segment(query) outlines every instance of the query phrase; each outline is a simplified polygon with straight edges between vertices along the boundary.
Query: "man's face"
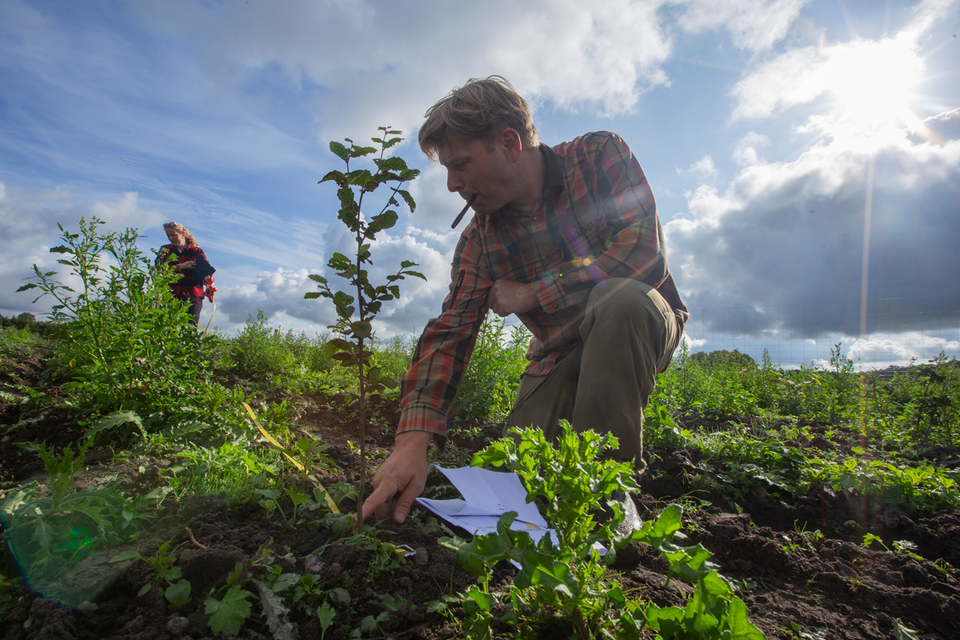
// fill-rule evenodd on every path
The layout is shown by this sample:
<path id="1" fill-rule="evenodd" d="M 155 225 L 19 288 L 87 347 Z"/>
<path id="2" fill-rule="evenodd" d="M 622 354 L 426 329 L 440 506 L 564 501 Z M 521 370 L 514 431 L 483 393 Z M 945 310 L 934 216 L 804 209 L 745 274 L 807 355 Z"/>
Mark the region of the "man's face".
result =
<path id="1" fill-rule="evenodd" d="M 472 207 L 479 215 L 488 215 L 513 202 L 515 176 L 503 150 L 496 145 L 482 140 L 475 139 L 468 141 L 451 141 L 442 145 L 438 149 L 439 163 L 447 169 L 447 186 L 449 191 L 459 193 L 466 201 L 476 194 Z"/>

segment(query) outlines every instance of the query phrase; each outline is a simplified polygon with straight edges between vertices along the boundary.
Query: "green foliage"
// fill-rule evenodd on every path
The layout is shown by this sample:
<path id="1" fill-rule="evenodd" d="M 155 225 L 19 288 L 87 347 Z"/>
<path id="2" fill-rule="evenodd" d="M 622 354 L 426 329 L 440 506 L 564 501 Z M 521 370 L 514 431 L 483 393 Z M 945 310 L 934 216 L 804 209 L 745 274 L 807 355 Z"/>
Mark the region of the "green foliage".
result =
<path id="1" fill-rule="evenodd" d="M 467 419 L 472 418 L 493 421 L 503 420 L 512 408 L 520 378 L 527 364 L 526 354 L 531 334 L 523 325 L 514 326 L 508 333 L 503 319 L 490 313 L 481 326 L 469 364 L 450 411 Z"/>
<path id="2" fill-rule="evenodd" d="M 163 475 L 167 485 L 177 499 L 187 495 L 210 495 L 226 493 L 231 501 L 239 503 L 252 498 L 256 490 L 272 487 L 279 481 L 284 465 L 280 452 L 274 448 L 253 446 L 251 442 L 243 439 L 234 442 L 228 442 L 218 446 L 209 447 L 192 443 L 177 446 L 174 455 L 179 461 L 164 470 Z"/>
<path id="3" fill-rule="evenodd" d="M 233 572 L 229 574 L 225 585 L 219 588 L 215 594 L 207 598 L 204 602 L 204 612 L 210 616 L 208 623 L 214 634 L 226 633 L 231 636 L 236 636 L 244 622 L 252 615 L 252 607 L 249 599 L 253 597 L 252 593 L 242 588 L 243 584 L 241 578 L 245 572 L 244 564 L 238 561 Z M 218 600 L 217 594 L 222 594 Z"/>
<path id="4" fill-rule="evenodd" d="M 11 493 L 0 509 L 8 541 L 15 554 L 28 573 L 54 571 L 64 563 L 77 562 L 102 545 L 122 543 L 135 537 L 142 522 L 152 515 L 148 498 L 131 500 L 122 495 L 114 485 L 99 487 L 92 484 L 82 489 L 73 488 L 75 475 L 83 466 L 83 456 L 93 441 L 87 440 L 75 454 L 71 446 L 67 446 L 59 458 L 43 444 L 34 448 L 46 466 L 48 481 L 45 488 L 35 481 Z"/>
<path id="5" fill-rule="evenodd" d="M 308 276 L 318 284 L 318 291 L 305 293 L 305 298 L 328 298 L 335 304 L 338 320 L 332 327 L 344 336 L 330 341 L 334 359 L 345 366 L 355 368 L 358 385 L 361 468 L 359 481 L 362 485 L 366 476 L 366 395 L 397 387 L 396 382 L 384 374 L 381 368 L 374 364 L 371 350 L 367 344 L 373 337 L 372 322 L 380 311 L 383 303 L 400 297 L 399 281 L 409 276 L 427 279 L 422 274 L 412 269 L 417 263 L 404 260 L 395 274 L 387 276 L 387 284 L 375 285 L 369 281 L 367 267 L 372 264 L 370 248 L 378 233 L 394 226 L 399 217 L 391 207 L 399 206 L 398 195 L 413 212 L 415 203 L 409 192 L 399 187 L 418 176 L 420 171 L 408 168 L 404 160 L 398 156 L 386 157 L 386 151 L 400 142 L 399 132 L 388 127 L 380 127 L 383 136 L 372 140 L 380 146 L 379 157 L 374 157 L 375 172 L 365 169 L 350 169 L 350 161 L 376 153 L 377 148 L 357 146 L 348 138 L 349 147 L 332 141 L 330 150 L 346 163 L 346 172 L 331 171 L 320 181 L 336 183 L 341 207 L 337 216 L 355 237 L 356 251 L 352 258 L 337 252 L 328 260 L 328 268 L 349 283 L 354 294 L 332 290 L 325 277 L 315 274 Z M 387 184 L 391 193 L 380 212 L 366 220 L 362 211 L 364 197 Z M 361 520 L 362 501 L 357 501 L 357 522 Z"/>
<path id="6" fill-rule="evenodd" d="M 175 559 L 172 555 L 167 553 L 171 541 L 169 540 L 161 545 L 153 556 L 142 556 L 137 550 L 131 550 L 118 554 L 109 561 L 113 563 L 136 559 L 140 559 L 150 566 L 154 571 L 150 581 L 139 590 L 138 596 L 145 596 L 155 584 L 161 595 L 169 601 L 169 610 L 173 612 L 180 610 L 190 602 L 191 586 L 188 580 L 182 579 L 181 568 L 173 565 Z"/>
<path id="7" fill-rule="evenodd" d="M 476 456 L 473 463 L 505 467 L 519 475 L 528 491 L 528 500 L 544 499 L 548 520 L 558 531 L 558 542 L 545 535 L 537 545 L 526 532 L 511 529 L 516 512 L 505 513 L 498 522 L 497 533 L 475 537 L 471 542 L 443 537 L 440 543 L 456 551 L 457 562 L 480 579 L 479 585 L 469 589 L 460 597 L 466 616 L 462 631 L 470 638 L 491 638 L 492 610 L 498 594 L 489 592 L 489 583 L 495 563 L 508 559 L 521 567 L 507 593 L 508 612 L 505 618 L 517 627 L 517 638 L 537 638 L 546 623 L 565 628 L 567 637 L 583 638 L 606 637 L 640 638 L 645 628 L 668 638 L 764 638 L 747 618 L 745 606 L 709 561 L 710 553 L 700 545 L 685 547 L 677 544 L 682 509 L 675 505 L 668 507 L 655 522 L 645 522 L 641 530 L 619 535 L 614 528 L 624 517 L 615 501 L 607 502 L 615 515 L 598 528 L 589 512 L 592 506 L 609 498 L 614 491 L 636 489 L 630 464 L 599 460 L 604 449 L 617 447 L 616 438 L 589 431 L 578 435 L 565 422 L 557 448 L 547 444 L 540 429 L 511 430 L 514 439 L 501 439 Z M 694 593 L 686 608 L 663 608 L 630 599 L 606 573 L 592 544 L 602 539 L 617 548 L 631 541 L 652 545 L 670 563 L 670 575 L 694 583 Z"/>
<path id="8" fill-rule="evenodd" d="M 20 579 L 11 578 L 0 572 L 0 619 L 6 619 L 9 612 L 24 593 Z"/>
<path id="9" fill-rule="evenodd" d="M 214 634 L 224 633 L 231 636 L 235 636 L 239 633 L 239 629 L 250 616 L 253 611 L 249 599 L 254 595 L 238 586 L 234 585 L 228 589 L 221 599 L 209 598 L 204 601 L 204 609 L 206 614 L 210 616 L 209 625 Z"/>
<path id="10" fill-rule="evenodd" d="M 893 507 L 908 513 L 921 512 L 929 513 L 938 508 L 960 509 L 960 486 L 957 482 L 958 472 L 929 465 L 899 466 L 887 461 L 873 460 L 852 456 L 838 462 L 815 458 L 810 459 L 805 479 L 808 484 L 822 483 L 835 490 L 854 489 L 864 496 L 872 498 L 885 505 Z"/>
<path id="11" fill-rule="evenodd" d="M 48 295 L 55 299 L 51 317 L 59 326 L 56 364 L 74 379 L 68 386 L 81 405 L 100 415 L 124 410 L 136 412 L 142 419 L 143 428 L 148 429 L 185 418 L 178 399 L 190 395 L 202 394 L 206 385 L 212 338 L 201 336 L 193 327 L 183 305 L 172 298 L 169 285 L 179 277 L 165 265 L 157 270 L 137 246 L 138 232 L 130 227 L 121 233 L 100 231 L 103 222 L 95 217 L 88 223 L 81 218 L 79 234 L 70 232 L 60 225 L 62 244 L 50 250 L 65 257 L 58 260 L 81 285 L 79 292 L 67 285 L 56 271 L 43 272 L 34 264 L 34 280 L 17 291 L 38 289 L 41 293 L 34 301 Z"/>
<path id="12" fill-rule="evenodd" d="M 576 433 L 566 421 L 561 421 L 562 430 L 556 446 L 547 441 L 542 430 L 535 428 L 512 428 L 509 432 L 513 437 L 498 440 L 474 456 L 471 466 L 502 467 L 518 475 L 528 492 L 528 501 L 539 495 L 545 500 L 545 516 L 558 531 L 560 545 L 590 557 L 593 543 L 599 541 L 623 542 L 617 538 L 613 528 L 623 517 L 619 514 L 594 531 L 596 522 L 590 508 L 597 509 L 616 491 L 635 491 L 638 487 L 633 477 L 633 464 L 601 459 L 602 452 L 615 449 L 618 443 L 616 438 L 608 433 L 600 435 L 592 431 Z M 608 505 L 619 512 L 620 506 L 614 500 Z"/>

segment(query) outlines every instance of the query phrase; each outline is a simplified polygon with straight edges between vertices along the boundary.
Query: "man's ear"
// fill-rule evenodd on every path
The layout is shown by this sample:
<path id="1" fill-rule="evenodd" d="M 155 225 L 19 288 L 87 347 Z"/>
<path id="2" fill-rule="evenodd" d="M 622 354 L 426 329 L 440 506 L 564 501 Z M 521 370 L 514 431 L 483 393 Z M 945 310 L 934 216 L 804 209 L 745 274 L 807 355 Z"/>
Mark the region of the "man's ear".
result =
<path id="1" fill-rule="evenodd" d="M 506 128 L 498 135 L 498 142 L 504 152 L 506 157 L 509 161 L 514 162 L 518 160 L 523 149 L 523 143 L 520 135 L 514 128 Z"/>

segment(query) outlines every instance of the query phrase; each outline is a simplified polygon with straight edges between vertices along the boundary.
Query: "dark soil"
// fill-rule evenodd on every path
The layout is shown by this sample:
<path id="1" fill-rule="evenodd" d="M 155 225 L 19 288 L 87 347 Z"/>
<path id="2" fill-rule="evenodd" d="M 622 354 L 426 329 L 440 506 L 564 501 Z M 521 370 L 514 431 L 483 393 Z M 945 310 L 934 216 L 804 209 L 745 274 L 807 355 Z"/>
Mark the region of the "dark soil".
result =
<path id="1" fill-rule="evenodd" d="M 637 504 L 642 517 L 654 519 L 668 503 L 684 503 L 684 529 L 690 544 L 702 543 L 748 607 L 751 621 L 769 638 L 850 639 L 893 638 L 897 623 L 917 630 L 919 638 L 946 640 L 960 637 L 960 576 L 951 568 L 960 566 L 960 512 L 910 516 L 851 492 L 834 492 L 822 487 L 798 498 L 761 490 L 731 502 L 719 490 L 711 492 L 697 456 L 688 450 L 652 447 Z M 364 617 L 390 613 L 368 637 L 441 639 L 461 637 L 459 604 L 445 614 L 428 609 L 429 604 L 461 591 L 476 581 L 437 540 L 450 532 L 423 511 L 415 512 L 406 525 L 381 524 L 379 538 L 417 550 L 396 567 L 378 568 L 384 557 L 361 545 L 340 543 L 349 532 L 338 531 L 318 509 L 292 524 L 292 508 L 270 514 L 258 504 L 228 506 L 222 495 L 165 505 L 164 512 L 136 543 L 146 557 L 171 537 L 176 563 L 198 597 L 180 611 L 171 613 L 155 588 L 138 597 L 152 572 L 145 562 L 107 563 L 117 549 L 94 553 L 74 567 L 64 567 L 54 583 L 33 584 L 0 624 L 0 639 L 11 640 L 66 638 L 91 639 L 167 639 L 212 637 L 202 603 L 206 593 L 221 586 L 239 561 L 246 572 L 245 588 L 255 592 L 271 567 L 280 566 L 284 572 L 317 575 L 318 592 L 342 587 L 349 595 L 324 637 L 347 638 Z M 24 412 L 19 405 L 0 404 L 0 490 L 17 486 L 44 468 L 35 455 L 14 446 L 23 442 L 45 442 L 59 450 L 85 432 L 64 409 L 40 409 Z M 359 457 L 346 442 L 358 442 L 349 398 L 316 395 L 285 398 L 298 412 L 297 429 L 319 435 L 337 464 L 337 472 L 316 477 L 323 485 L 359 477 Z M 685 603 L 691 589 L 665 579 L 666 562 L 648 547 L 634 544 L 620 552 L 613 568 L 627 593 L 665 606 Z M 145 490 L 156 484 L 158 461 L 116 464 L 108 447 L 88 450 L 81 485 L 115 473 Z M 477 425 L 457 429 L 437 463 L 449 466 L 467 465 L 473 452 L 499 433 L 499 425 Z M 381 429 L 366 444 L 372 454 L 388 452 L 398 414 L 396 402 L 377 401 L 373 413 Z M 320 638 L 323 631 L 316 612 L 318 602 L 305 597 L 285 618 L 300 638 Z M 250 639 L 285 637 L 262 616 L 259 596 L 254 598 L 253 615 L 238 636 Z M 892 550 L 894 541 L 913 541 L 917 556 L 862 547 L 866 532 L 876 534 Z M 453 497 L 452 489 L 433 471 L 426 491 L 433 497 Z M 41 374 L 39 362 L 0 378 L 0 386 Z M 724 424 L 699 416 L 686 417 L 684 426 L 723 429 Z M 939 466 L 957 466 L 957 449 L 937 451 Z M 494 576 L 493 587 L 508 583 L 515 570 L 502 565 Z M 567 630 L 547 630 L 542 637 L 568 637 Z M 498 637 L 510 637 L 510 628 L 497 627 Z M 263 549 L 270 549 L 274 559 L 264 564 Z M 813 446 L 836 446 L 821 437 Z M 57 603 L 73 598 L 75 607 Z"/>

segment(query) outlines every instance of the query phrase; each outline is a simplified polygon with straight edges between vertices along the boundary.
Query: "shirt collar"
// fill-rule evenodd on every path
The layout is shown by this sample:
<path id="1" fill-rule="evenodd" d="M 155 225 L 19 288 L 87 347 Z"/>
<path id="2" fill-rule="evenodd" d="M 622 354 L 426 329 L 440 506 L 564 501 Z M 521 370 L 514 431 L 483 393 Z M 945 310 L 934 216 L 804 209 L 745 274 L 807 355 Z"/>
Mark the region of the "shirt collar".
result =
<path id="1" fill-rule="evenodd" d="M 545 198 L 562 192 L 564 188 L 562 164 L 560 156 L 550 147 L 541 143 L 539 148 L 543 155 L 544 163 L 545 167 L 543 189 L 543 197 Z"/>

